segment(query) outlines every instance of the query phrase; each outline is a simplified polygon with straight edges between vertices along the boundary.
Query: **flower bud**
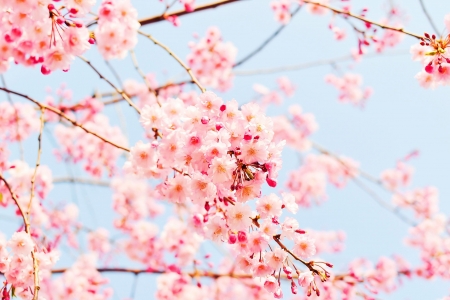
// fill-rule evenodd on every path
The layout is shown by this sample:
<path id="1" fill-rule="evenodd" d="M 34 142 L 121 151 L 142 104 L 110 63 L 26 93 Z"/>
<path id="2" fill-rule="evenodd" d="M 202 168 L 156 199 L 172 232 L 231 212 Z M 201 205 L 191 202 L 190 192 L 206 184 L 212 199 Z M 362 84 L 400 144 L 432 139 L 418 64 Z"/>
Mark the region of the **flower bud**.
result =
<path id="1" fill-rule="evenodd" d="M 241 231 L 239 231 L 238 234 L 238 241 L 241 243 L 243 243 L 247 241 L 247 237 L 245 232 Z"/>
<path id="2" fill-rule="evenodd" d="M 205 125 L 208 124 L 209 120 L 210 119 L 206 116 L 205 116 L 201 118 L 201 123 Z"/>
<path id="3" fill-rule="evenodd" d="M 235 244 L 237 240 L 237 236 L 233 233 L 229 235 L 228 242 L 230 244 Z"/>

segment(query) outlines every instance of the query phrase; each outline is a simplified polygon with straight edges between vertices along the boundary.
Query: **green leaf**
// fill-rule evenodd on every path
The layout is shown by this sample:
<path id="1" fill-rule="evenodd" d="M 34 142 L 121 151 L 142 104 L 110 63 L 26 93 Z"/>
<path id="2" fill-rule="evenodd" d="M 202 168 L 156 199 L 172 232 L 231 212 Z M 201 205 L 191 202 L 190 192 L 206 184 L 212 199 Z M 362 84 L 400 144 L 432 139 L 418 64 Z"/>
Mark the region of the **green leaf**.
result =
<path id="1" fill-rule="evenodd" d="M 15 292 L 15 288 L 16 287 L 12 286 L 11 291 L 11 295 L 12 297 L 16 297 Z"/>

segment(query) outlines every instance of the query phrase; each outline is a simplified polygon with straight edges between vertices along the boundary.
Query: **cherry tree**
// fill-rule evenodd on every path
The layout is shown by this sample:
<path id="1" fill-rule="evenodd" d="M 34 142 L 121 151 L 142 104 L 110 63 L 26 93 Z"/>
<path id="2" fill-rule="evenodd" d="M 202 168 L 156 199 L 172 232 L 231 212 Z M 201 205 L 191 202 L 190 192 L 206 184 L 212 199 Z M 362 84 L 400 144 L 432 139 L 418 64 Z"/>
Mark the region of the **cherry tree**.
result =
<path id="1" fill-rule="evenodd" d="M 218 0 L 211 2 L 191 0 L 162 0 L 144 4 L 128 0 L 0 0 L 0 66 L 2 95 L 0 99 L 0 299 L 119 299 L 140 299 L 135 290 L 146 287 L 145 299 L 378 299 L 407 289 L 419 281 L 434 289 L 433 279 L 447 286 L 450 279 L 450 229 L 447 215 L 439 204 L 439 190 L 435 185 L 417 186 L 412 184 L 419 150 L 405 152 L 395 163 L 382 161 L 381 172 L 372 174 L 363 167 L 366 163 L 315 141 L 320 126 L 332 127 L 333 120 L 321 119 L 302 105 L 308 89 L 293 79 L 289 72 L 323 66 L 329 67 L 314 83 L 314 90 L 330 89 L 337 104 L 363 115 L 378 92 L 358 70 L 363 62 L 405 53 L 398 47 L 409 46 L 407 64 L 416 69 L 415 74 L 394 65 L 403 78 L 415 78 L 411 84 L 422 88 L 430 98 L 450 84 L 450 13 L 440 20 L 433 18 L 422 0 L 417 2 L 421 23 L 410 17 L 407 7 L 390 1 L 365 8 L 354 1 L 308 0 Z M 361 196 L 380 206 L 380 218 L 358 243 L 367 243 L 389 217 L 405 225 L 403 236 L 407 247 L 386 253 L 377 250 L 378 258 L 368 257 L 344 245 L 351 236 L 333 224 L 340 212 L 330 211 L 331 216 L 311 223 L 303 216 L 316 214 L 316 207 L 323 208 L 342 197 L 339 190 L 357 188 Z M 265 53 L 279 55 L 275 46 L 298 18 L 322 21 L 306 29 L 315 37 L 291 36 L 276 48 L 296 47 L 298 40 L 314 60 L 272 67 L 257 59 Z M 246 40 L 245 52 L 227 37 L 226 24 L 250 24 L 257 12 L 248 9 L 249 5 L 264 12 L 262 22 L 275 30 L 254 33 L 266 37 L 256 42 L 242 29 L 237 34 Z M 223 14 L 228 22 L 222 26 L 210 22 L 194 35 L 180 37 L 185 23 L 199 22 L 211 14 Z M 319 52 L 323 43 L 347 55 L 328 59 Z M 376 66 L 365 72 L 381 78 L 394 71 Z M 351 202 L 341 202 L 338 209 L 358 215 Z M 246 96 L 234 87 L 242 83 L 252 92 Z M 252 78 L 272 74 L 265 83 Z M 448 287 L 438 297 L 450 300 Z M 362 224 L 355 219 L 350 225 L 357 230 Z M 348 260 L 338 256 L 348 251 L 352 254 Z M 363 146 L 357 141 L 349 141 L 356 148 Z M 44 82 L 53 86 L 36 85 L 32 82 Z M 408 30 L 410 23 L 421 31 Z M 169 30 L 180 38 L 169 38 Z"/>

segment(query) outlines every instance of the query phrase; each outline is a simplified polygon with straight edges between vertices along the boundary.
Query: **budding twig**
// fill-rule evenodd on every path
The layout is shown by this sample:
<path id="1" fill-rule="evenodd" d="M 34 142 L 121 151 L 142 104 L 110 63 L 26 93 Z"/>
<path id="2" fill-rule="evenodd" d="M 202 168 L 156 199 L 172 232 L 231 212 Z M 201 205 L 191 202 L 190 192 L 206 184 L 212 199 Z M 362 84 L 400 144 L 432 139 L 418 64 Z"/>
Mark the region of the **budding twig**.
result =
<path id="1" fill-rule="evenodd" d="M 106 82 L 114 89 L 126 100 L 128 104 L 136 110 L 139 114 L 141 113 L 139 108 L 134 104 L 125 92 L 121 90 L 117 87 L 108 79 L 98 71 L 99 70 L 95 68 L 90 61 L 85 58 L 81 56 L 79 56 L 79 58 L 89 65 L 99 76 L 101 80 L 102 79 Z"/>
<path id="2" fill-rule="evenodd" d="M 327 9 L 337 14 L 345 15 L 359 20 L 369 24 L 371 24 L 381 28 L 384 29 L 395 31 L 420 39 L 422 38 L 422 36 L 405 30 L 402 28 L 397 28 L 386 25 L 376 22 L 370 20 L 363 17 L 357 15 L 351 12 L 335 8 L 332 7 L 324 4 L 313 1 L 307 0 L 302 1 L 307 4 L 316 5 Z"/>

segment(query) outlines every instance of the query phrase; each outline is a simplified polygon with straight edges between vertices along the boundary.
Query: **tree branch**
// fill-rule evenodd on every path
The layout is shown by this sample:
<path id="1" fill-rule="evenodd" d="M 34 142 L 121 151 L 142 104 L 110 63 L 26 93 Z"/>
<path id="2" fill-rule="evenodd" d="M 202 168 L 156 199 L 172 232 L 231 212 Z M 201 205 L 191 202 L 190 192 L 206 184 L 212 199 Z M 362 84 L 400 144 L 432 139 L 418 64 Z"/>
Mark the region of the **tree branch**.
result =
<path id="1" fill-rule="evenodd" d="M 432 19 L 426 8 L 424 3 L 423 0 L 419 0 L 422 10 L 436 34 L 439 34 L 439 31 L 436 25 Z"/>
<path id="2" fill-rule="evenodd" d="M 290 24 L 290 22 L 282 25 L 271 35 L 259 46 L 239 61 L 234 64 L 233 68 L 237 67 L 242 64 L 244 63 L 255 55 L 266 47 L 286 26 Z M 302 6 L 300 4 L 291 14 L 291 18 L 293 18 L 300 10 Z"/>
<path id="3" fill-rule="evenodd" d="M 90 61 L 85 58 L 81 56 L 79 56 L 79 58 L 89 65 L 99 76 L 99 77 L 105 81 L 121 95 L 126 100 L 128 104 L 136 110 L 139 114 L 141 113 L 138 107 L 135 106 L 135 105 L 128 96 L 127 94 L 118 88 L 108 79 L 99 72 L 98 69 L 95 68 Z"/>
<path id="4" fill-rule="evenodd" d="M 55 184 L 62 183 L 77 183 L 89 185 L 95 185 L 105 187 L 110 187 L 110 182 L 92 179 L 87 178 L 67 177 L 61 177 L 53 179 L 53 183 Z"/>
<path id="5" fill-rule="evenodd" d="M 138 33 L 146 37 L 151 40 L 154 44 L 159 46 L 162 48 L 170 55 L 184 68 L 191 78 L 194 83 L 198 86 L 203 94 L 206 90 L 200 83 L 195 76 L 190 68 L 168 47 L 157 40 L 151 36 L 151 35 L 141 31 L 138 31 Z"/>
<path id="6" fill-rule="evenodd" d="M 375 22 L 360 16 L 356 15 L 353 13 L 339 9 L 320 3 L 308 0 L 304 0 L 303 2 L 308 4 L 315 5 L 328 9 L 337 14 L 339 14 L 351 17 L 357 19 L 366 23 L 374 25 L 383 29 L 385 29 L 395 31 L 420 39 L 422 38 L 422 36 L 405 30 L 402 28 L 397 28 L 381 24 L 382 23 Z"/>
<path id="7" fill-rule="evenodd" d="M 113 142 L 94 132 L 89 130 L 83 126 L 83 125 L 72 119 L 58 109 L 41 103 L 34 99 L 24 94 L 0 87 L 0 90 L 2 90 L 8 93 L 16 95 L 26 99 L 32 102 L 37 105 L 41 109 L 45 109 L 50 111 L 58 115 L 64 119 L 68 121 L 74 126 L 78 127 L 85 131 L 87 133 L 92 135 L 113 146 L 117 148 L 121 149 L 125 151 L 130 152 L 128 148 L 121 146 Z"/>
<path id="8" fill-rule="evenodd" d="M 1 173 L 0 175 L 0 180 L 3 181 L 17 207 L 22 217 L 24 225 L 25 231 L 29 236 L 31 240 L 32 239 L 31 235 L 30 224 L 29 220 L 18 200 L 17 196 L 13 192 L 11 187 Z M 38 261 L 35 255 L 35 251 L 33 246 L 33 251 L 32 249 L 31 253 L 33 264 L 34 291 L 33 300 L 38 300 L 38 293 L 40 289 L 39 282 L 39 270 Z"/>

